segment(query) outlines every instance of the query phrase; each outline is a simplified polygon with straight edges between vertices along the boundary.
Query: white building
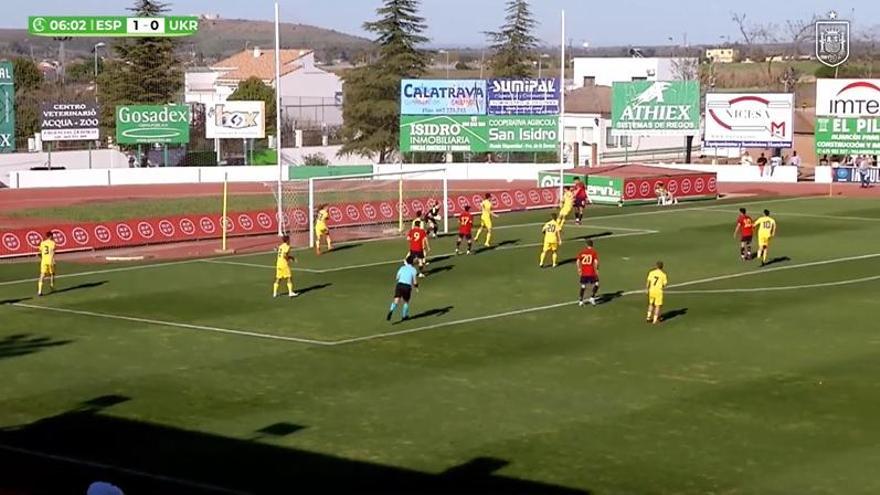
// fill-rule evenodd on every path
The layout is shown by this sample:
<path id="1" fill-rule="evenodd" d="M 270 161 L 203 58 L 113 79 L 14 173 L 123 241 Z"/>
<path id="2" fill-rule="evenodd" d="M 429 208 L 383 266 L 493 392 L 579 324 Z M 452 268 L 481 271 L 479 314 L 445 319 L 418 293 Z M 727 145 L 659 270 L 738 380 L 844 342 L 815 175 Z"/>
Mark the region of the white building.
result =
<path id="1" fill-rule="evenodd" d="M 285 116 L 295 121 L 295 128 L 311 128 L 342 125 L 342 82 L 340 77 L 315 66 L 314 51 L 303 49 L 282 49 L 280 53 L 281 65 L 280 93 Z M 188 70 L 185 77 L 185 98 L 187 103 L 201 103 L 209 106 L 226 101 L 242 81 L 255 77 L 274 88 L 275 82 L 275 51 L 264 51 L 255 47 L 252 51 L 245 51 L 218 62 L 207 68 Z"/>
<path id="2" fill-rule="evenodd" d="M 613 58 L 591 57 L 580 57 L 574 59 L 574 88 L 594 85 L 603 86 L 610 86 L 615 82 L 635 81 L 639 80 L 656 81 L 668 81 L 678 79 L 675 68 L 680 59 L 672 58 L 647 58 L 629 57 Z"/>
<path id="3" fill-rule="evenodd" d="M 591 166 L 629 162 L 652 162 L 676 160 L 681 161 L 685 156 L 685 138 L 680 136 L 613 136 L 611 115 L 612 101 L 612 91 L 610 86 L 589 86 L 569 91 L 566 95 L 564 115 L 564 132 L 563 137 L 569 157 L 569 163 L 574 164 L 574 155 L 577 154 L 577 166 Z M 693 145 L 696 156 L 699 148 L 700 138 L 696 135 Z M 596 156 L 592 156 L 594 144 Z"/>

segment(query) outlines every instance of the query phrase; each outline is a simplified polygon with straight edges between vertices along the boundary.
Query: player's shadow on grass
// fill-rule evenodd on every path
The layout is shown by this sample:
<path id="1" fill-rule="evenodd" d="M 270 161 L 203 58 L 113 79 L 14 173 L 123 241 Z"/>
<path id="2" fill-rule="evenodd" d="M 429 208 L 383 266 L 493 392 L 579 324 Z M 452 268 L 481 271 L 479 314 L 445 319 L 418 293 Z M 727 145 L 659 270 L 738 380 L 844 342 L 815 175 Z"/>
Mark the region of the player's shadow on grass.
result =
<path id="1" fill-rule="evenodd" d="M 514 240 L 508 240 L 502 241 L 496 244 L 486 247 L 484 246 L 476 250 L 476 254 L 480 254 L 480 253 L 493 251 L 498 249 L 517 244 L 520 242 L 520 239 L 516 239 Z"/>
<path id="2" fill-rule="evenodd" d="M 108 283 L 105 279 L 104 281 L 94 282 L 85 283 L 74 286 L 66 287 L 51 292 L 51 294 L 59 294 L 100 287 Z"/>
<path id="3" fill-rule="evenodd" d="M 21 298 L 9 299 L 0 301 L 0 306 L 7 305 L 14 305 L 23 302 L 28 301 L 32 299 L 31 297 L 23 297 L 25 298 Z"/>
<path id="4" fill-rule="evenodd" d="M 764 266 L 769 266 L 786 262 L 791 261 L 791 258 L 787 256 L 782 256 L 784 257 L 777 257 L 772 259 L 767 262 Z"/>
<path id="5" fill-rule="evenodd" d="M 15 334 L 0 339 L 0 359 L 16 357 L 35 353 L 45 349 L 61 346 L 71 343 L 71 340 L 53 340 L 49 337 L 38 337 L 27 334 Z"/>
<path id="6" fill-rule="evenodd" d="M 360 243 L 355 243 L 353 244 L 345 244 L 337 246 L 334 246 L 331 252 L 336 252 L 349 250 L 358 248 L 362 246 L 362 244 Z"/>
<path id="7" fill-rule="evenodd" d="M 303 288 L 297 291 L 300 296 L 307 294 L 311 292 L 319 291 L 330 287 L 334 284 L 330 283 L 326 283 L 324 284 L 315 285 Z"/>
<path id="8" fill-rule="evenodd" d="M 441 308 L 437 308 L 425 311 L 417 314 L 410 317 L 409 321 L 424 319 L 432 317 L 439 317 L 447 314 L 454 309 L 454 306 L 448 306 Z"/>
<path id="9" fill-rule="evenodd" d="M 440 255 L 442 256 L 430 257 L 428 262 L 433 263 L 437 263 L 451 259 L 454 256 L 450 255 Z"/>
<path id="10" fill-rule="evenodd" d="M 144 495 L 243 493 L 288 493 L 441 494 L 459 493 L 543 495 L 586 495 L 590 492 L 505 476 L 501 471 L 518 460 L 478 457 L 440 472 L 425 472 L 278 445 L 277 440 L 295 435 L 307 426 L 282 420 L 258 429 L 250 439 L 233 438 L 130 419 L 106 411 L 118 404 L 131 401 L 127 397 L 109 396 L 87 401 L 66 412 L 27 423 L 0 428 L 0 461 L 4 469 L 3 486 L 15 492 L 35 493 L 84 493 L 88 484 L 98 479 L 113 483 L 126 492 Z M 355 450 L 359 440 L 353 437 L 348 445 L 340 438 L 339 450 Z M 155 408 L 159 404 L 141 404 L 145 408 Z M 334 445 L 326 445 L 324 451 L 333 451 Z"/>
<path id="11" fill-rule="evenodd" d="M 575 239 L 583 241 L 605 237 L 613 236 L 615 232 L 607 231 L 600 233 L 594 234 L 590 234 L 576 237 Z"/>
<path id="12" fill-rule="evenodd" d="M 438 273 L 446 272 L 450 271 L 454 269 L 455 265 L 448 265 L 444 266 L 438 267 L 428 269 L 424 272 L 426 276 L 430 276 L 440 274 Z"/>
<path id="13" fill-rule="evenodd" d="M 674 310 L 662 313 L 661 318 L 662 321 L 667 321 L 672 320 L 679 317 L 686 316 L 688 313 L 688 308 L 683 308 Z"/>
<path id="14" fill-rule="evenodd" d="M 617 292 L 599 294 L 597 297 L 597 304 L 606 304 L 610 303 L 619 298 L 623 297 L 624 293 L 623 291 L 615 291 Z"/>

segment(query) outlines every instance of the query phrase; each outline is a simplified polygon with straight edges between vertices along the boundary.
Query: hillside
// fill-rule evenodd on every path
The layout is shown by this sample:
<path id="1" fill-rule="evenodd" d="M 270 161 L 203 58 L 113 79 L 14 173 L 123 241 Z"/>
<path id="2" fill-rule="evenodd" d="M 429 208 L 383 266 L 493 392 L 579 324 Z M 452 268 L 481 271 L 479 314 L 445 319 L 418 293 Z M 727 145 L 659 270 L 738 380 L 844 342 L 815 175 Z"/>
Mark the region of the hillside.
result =
<path id="1" fill-rule="evenodd" d="M 194 54 L 199 58 L 208 61 L 222 58 L 248 47 L 259 46 L 265 48 L 274 47 L 274 24 L 268 21 L 234 20 L 203 20 L 200 24 L 199 32 L 195 37 L 179 39 L 180 50 L 188 54 Z M 336 31 L 308 25 L 284 23 L 281 28 L 281 44 L 287 48 L 310 48 L 315 50 L 320 60 L 355 57 L 369 48 L 369 40 Z M 58 42 L 51 39 L 29 36 L 25 29 L 0 29 L 0 57 L 19 56 L 30 56 L 32 51 L 35 58 L 58 59 Z M 90 56 L 92 48 L 98 41 L 111 42 L 112 40 L 93 38 L 74 38 L 66 43 L 67 60 Z"/>

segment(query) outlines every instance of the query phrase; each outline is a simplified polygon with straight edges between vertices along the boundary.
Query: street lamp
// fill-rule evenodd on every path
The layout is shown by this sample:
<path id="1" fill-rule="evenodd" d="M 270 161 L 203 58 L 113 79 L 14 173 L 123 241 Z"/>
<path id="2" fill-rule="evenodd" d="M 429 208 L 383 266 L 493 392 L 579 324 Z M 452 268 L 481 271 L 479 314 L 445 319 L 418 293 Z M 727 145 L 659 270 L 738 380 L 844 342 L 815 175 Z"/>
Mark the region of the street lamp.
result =
<path id="1" fill-rule="evenodd" d="M 546 59 L 550 58 L 549 54 L 544 53 L 540 55 L 538 62 L 538 78 L 539 80 L 542 76 L 542 70 L 543 60 Z"/>
<path id="2" fill-rule="evenodd" d="M 102 42 L 96 43 L 93 48 L 94 56 L 94 80 L 95 94 L 96 104 L 98 101 L 98 49 L 106 47 L 106 43 Z"/>
<path id="3" fill-rule="evenodd" d="M 439 50 L 438 53 L 447 55 L 446 56 L 446 79 L 449 79 L 450 75 L 450 70 L 449 66 L 450 62 L 450 55 L 449 51 L 445 50 Z"/>

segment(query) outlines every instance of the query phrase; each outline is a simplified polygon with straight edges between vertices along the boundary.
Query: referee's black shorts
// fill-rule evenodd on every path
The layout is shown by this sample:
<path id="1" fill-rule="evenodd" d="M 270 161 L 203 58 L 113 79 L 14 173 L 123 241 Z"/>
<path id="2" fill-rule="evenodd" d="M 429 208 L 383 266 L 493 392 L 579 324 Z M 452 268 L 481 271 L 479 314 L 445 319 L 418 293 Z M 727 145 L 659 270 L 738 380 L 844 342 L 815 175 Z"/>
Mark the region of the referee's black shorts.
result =
<path id="1" fill-rule="evenodd" d="M 399 298 L 408 303 L 410 301 L 412 293 L 412 286 L 407 284 L 402 283 L 398 283 L 395 288 L 394 295 L 395 298 Z"/>

